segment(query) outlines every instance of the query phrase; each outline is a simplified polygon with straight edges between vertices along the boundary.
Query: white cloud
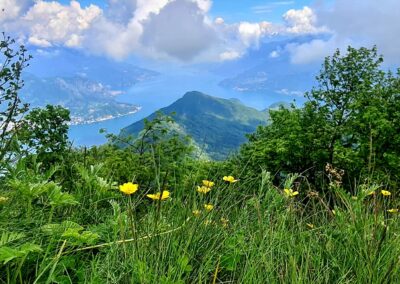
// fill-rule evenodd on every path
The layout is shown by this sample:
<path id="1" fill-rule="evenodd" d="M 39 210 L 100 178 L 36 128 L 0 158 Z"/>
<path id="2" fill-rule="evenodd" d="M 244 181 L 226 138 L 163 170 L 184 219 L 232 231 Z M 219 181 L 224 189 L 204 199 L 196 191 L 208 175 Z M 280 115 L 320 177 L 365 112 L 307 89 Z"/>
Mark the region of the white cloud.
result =
<path id="1" fill-rule="evenodd" d="M 137 5 L 136 9 L 134 13 L 134 18 L 132 18 L 132 21 L 140 22 L 144 20 L 147 20 L 150 14 L 159 14 L 162 9 L 171 1 L 168 0 L 137 0 Z"/>
<path id="2" fill-rule="evenodd" d="M 72 0 L 69 5 L 63 5 L 57 2 L 45 2 L 40 0 L 14 23 L 12 30 L 28 35 L 30 44 L 42 47 L 48 47 L 56 45 L 62 45 L 75 48 L 84 48 L 98 54 L 105 54 L 115 58 L 121 59 L 135 52 L 145 54 L 149 56 L 166 56 L 178 58 L 182 60 L 190 60 L 213 42 L 214 31 L 207 23 L 206 14 L 213 3 L 209 0 L 109 0 L 105 11 L 94 5 L 82 8 L 77 1 Z M 15 17 L 19 16 L 15 12 Z"/>
<path id="3" fill-rule="evenodd" d="M 257 23 L 241 22 L 238 26 L 238 36 L 245 48 L 254 47 L 258 47 L 260 42 L 263 38 L 278 35 L 295 36 L 300 35 L 325 33 L 328 31 L 326 27 L 322 26 L 317 26 L 317 17 L 311 8 L 306 6 L 302 9 L 298 10 L 291 9 L 283 15 L 284 24 L 276 24 L 264 21 L 264 22 Z M 266 5 L 253 7 L 253 9 L 260 10 L 272 8 L 279 5 L 290 5 L 294 3 L 291 1 L 277 1 Z M 277 51 L 270 54 L 271 59 L 280 56 Z M 242 50 L 241 54 L 245 53 Z"/>
<path id="4" fill-rule="evenodd" d="M 314 33 L 318 33 L 328 31 L 323 27 L 316 27 L 316 22 L 317 18 L 312 9 L 306 6 L 299 10 L 291 9 L 282 16 L 286 23 L 287 27 L 286 31 L 290 33 L 299 34 Z"/>
<path id="5" fill-rule="evenodd" d="M 204 12 L 205 12 L 205 13 L 209 11 L 212 5 L 212 1 L 210 0 L 191 0 L 194 1 L 196 4 L 197 2 L 198 7 Z"/>
<path id="6" fill-rule="evenodd" d="M 291 62 L 295 64 L 300 64 L 311 63 L 319 60 L 325 56 L 332 53 L 332 49 L 336 48 L 333 45 L 326 41 L 317 39 L 318 40 L 313 40 L 309 42 L 301 44 L 290 44 L 285 48 L 290 52 L 291 56 Z"/>
<path id="7" fill-rule="evenodd" d="M 151 15 L 147 20 L 143 22 L 143 34 L 141 42 L 143 46 L 150 47 L 157 53 L 163 53 L 171 57 L 177 58 L 184 61 L 189 61 L 211 46 L 217 39 L 215 31 L 206 21 L 205 15 L 201 11 L 196 3 L 182 0 L 177 0 L 168 4 L 162 9 L 158 15 Z"/>
<path id="8" fill-rule="evenodd" d="M 324 57 L 332 54 L 335 49 L 345 50 L 348 45 L 355 47 L 370 47 L 377 45 L 378 51 L 384 55 L 386 63 L 390 64 L 400 64 L 400 36 L 400 23 L 399 21 L 400 1 L 396 0 L 374 1 L 376 0 L 354 0 L 350 1 L 342 0 L 336 0 L 332 6 L 322 6 L 317 9 L 315 13 L 317 24 L 327 27 L 332 35 L 326 39 L 313 40 L 306 43 L 288 46 L 287 49 L 290 53 L 292 62 L 296 64 L 306 64 L 321 61 Z"/>
<path id="9" fill-rule="evenodd" d="M 269 54 L 270 59 L 271 58 L 278 58 L 280 55 L 278 51 L 277 50 L 275 50 L 273 51 Z"/>
<path id="10" fill-rule="evenodd" d="M 214 22 L 216 25 L 221 25 L 225 23 L 224 19 L 220 17 L 217 17 Z"/>
<path id="11" fill-rule="evenodd" d="M 17 18 L 22 14 L 33 4 L 33 0 L 1 0 L 0 3 L 0 23 L 9 20 L 13 20 Z"/>
<path id="12" fill-rule="evenodd" d="M 229 61 L 237 59 L 241 57 L 242 56 L 238 51 L 232 50 L 230 51 L 226 51 L 221 53 L 220 56 L 219 55 L 221 61 Z"/>
<path id="13" fill-rule="evenodd" d="M 293 34 L 314 33 L 320 31 L 315 25 L 315 16 L 311 10 L 306 7 L 302 10 L 291 10 L 285 14 L 286 24 L 274 24 L 266 21 L 258 22 L 244 22 L 228 24 L 221 18 L 211 19 L 209 12 L 212 5 L 212 0 L 108 0 L 104 10 L 95 5 L 81 6 L 78 1 L 71 0 L 69 4 L 64 5 L 56 1 L 32 0 L 0 0 L 2 5 L 6 2 L 8 9 L 14 9 L 12 13 L 7 13 L 7 19 L 0 13 L 0 27 L 9 32 L 13 32 L 30 44 L 43 48 L 62 46 L 73 48 L 80 48 L 92 53 L 106 55 L 118 59 L 122 59 L 132 54 L 149 56 L 155 58 L 177 59 L 183 61 L 234 60 L 244 55 L 249 48 L 257 48 L 263 39 L 278 34 Z M 271 5 L 292 5 L 292 1 L 275 1 Z"/>
<path id="14" fill-rule="evenodd" d="M 105 16 L 110 19 L 113 19 L 114 22 L 122 24 L 127 24 L 130 20 L 132 18 L 137 6 L 137 0 L 108 0 L 107 3 L 107 7 L 104 11 Z"/>
<path id="15" fill-rule="evenodd" d="M 32 37 L 29 37 L 28 42 L 33 45 L 41 47 L 50 47 L 53 45 L 50 42 L 44 39 L 41 39 L 34 36 L 30 36 Z"/>
<path id="16" fill-rule="evenodd" d="M 353 0 L 351 1 L 337 0 L 332 7 L 323 7 L 316 12 L 320 23 L 327 26 L 329 29 L 333 30 L 336 36 L 341 42 L 346 41 L 351 41 L 370 47 L 373 45 L 377 45 L 379 51 L 383 53 L 386 59 L 394 63 L 400 63 L 400 36 L 400 23 L 399 19 L 400 13 L 400 1 L 396 0 L 387 0 L 383 1 L 369 0 Z"/>
<path id="17" fill-rule="evenodd" d="M 258 46 L 259 42 L 259 41 L 262 37 L 266 35 L 270 35 L 274 34 L 274 27 L 271 23 L 267 22 L 263 21 L 265 22 L 257 23 L 241 22 L 238 27 L 238 30 L 239 36 L 242 41 L 247 47 L 254 46 Z"/>
<path id="18" fill-rule="evenodd" d="M 82 41 L 82 46 L 86 49 L 93 53 L 101 55 L 106 55 L 116 59 L 122 59 L 139 50 L 139 39 L 142 33 L 142 26 L 136 21 L 131 20 L 130 22 L 125 25 L 121 23 L 111 21 L 107 18 L 101 17 L 96 20 L 91 29 L 87 30 Z"/>
<path id="19" fill-rule="evenodd" d="M 78 1 L 71 1 L 69 6 L 64 6 L 57 2 L 49 2 L 39 1 L 34 5 L 20 19 L 17 25 L 12 26 L 12 30 L 25 31 L 29 36 L 29 43 L 43 47 L 55 45 L 65 45 L 69 47 L 76 47 L 80 45 L 82 36 L 85 31 L 91 27 L 91 25 L 102 13 L 101 9 L 93 5 L 82 9 Z"/>
<path id="20" fill-rule="evenodd" d="M 275 92 L 282 95 L 290 96 L 294 96 L 303 97 L 304 93 L 305 92 L 295 90 L 291 90 L 284 88 L 285 89 L 276 90 Z"/>

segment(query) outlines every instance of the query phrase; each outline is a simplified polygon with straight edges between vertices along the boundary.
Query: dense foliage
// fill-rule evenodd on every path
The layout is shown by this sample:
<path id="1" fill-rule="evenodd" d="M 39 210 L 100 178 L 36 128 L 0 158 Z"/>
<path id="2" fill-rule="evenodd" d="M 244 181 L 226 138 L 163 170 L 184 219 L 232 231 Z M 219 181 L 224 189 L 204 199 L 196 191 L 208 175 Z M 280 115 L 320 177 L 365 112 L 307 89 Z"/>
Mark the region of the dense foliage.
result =
<path id="1" fill-rule="evenodd" d="M 400 133 L 399 123 L 400 113 L 400 82 L 399 73 L 395 76 L 390 71 L 384 72 L 380 67 L 383 60 L 377 53 L 377 49 L 356 49 L 349 47 L 346 54 L 342 56 L 338 50 L 332 57 L 327 57 L 317 80 L 319 85 L 306 95 L 309 100 L 302 109 L 293 108 L 271 111 L 271 124 L 265 127 L 259 127 L 257 131 L 249 136 L 249 142 L 242 147 L 241 155 L 242 163 L 248 164 L 250 173 L 257 173 L 261 167 L 275 173 L 285 174 L 293 172 L 303 173 L 318 186 L 322 186 L 326 163 L 330 164 L 345 171 L 344 183 L 349 190 L 359 181 L 368 178 L 395 188 L 399 183 Z"/>
<path id="2" fill-rule="evenodd" d="M 271 112 L 271 123 L 252 133 L 238 155 L 219 162 L 196 158 L 194 144 L 176 128 L 172 118 L 159 113 L 151 120 L 143 120 L 143 129 L 134 137 L 107 135 L 110 142 L 99 147 L 77 149 L 70 147 L 67 137 L 69 111 L 53 105 L 33 110 L 23 118 L 8 112 L 19 125 L 7 131 L 0 145 L 14 143 L 14 147 L 4 147 L 0 150 L 13 160 L 2 160 L 4 170 L 0 177 L 0 283 L 399 283 L 400 234 L 398 193 L 395 189 L 399 172 L 399 97 L 399 77 L 380 69 L 381 60 L 375 49 L 349 49 L 344 57 L 338 52 L 326 59 L 318 79 L 319 85 L 308 94 L 309 100 L 302 109 L 284 108 Z M 6 85 L 16 79 L 8 73 L 1 73 L 0 78 Z M 11 91 L 14 101 L 19 103 L 18 92 Z M 16 86 L 1 89 L 1 95 Z M 8 97 L 3 96 L 1 102 L 7 102 Z M 9 60 L 19 60 L 12 55 Z"/>

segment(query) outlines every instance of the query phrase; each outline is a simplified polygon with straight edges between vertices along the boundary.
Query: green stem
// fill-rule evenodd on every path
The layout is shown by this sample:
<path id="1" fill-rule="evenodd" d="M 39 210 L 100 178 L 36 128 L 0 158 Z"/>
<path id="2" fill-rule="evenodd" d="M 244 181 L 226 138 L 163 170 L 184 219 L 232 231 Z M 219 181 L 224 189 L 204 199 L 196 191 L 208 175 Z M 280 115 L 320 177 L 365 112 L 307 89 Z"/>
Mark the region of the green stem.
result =
<path id="1" fill-rule="evenodd" d="M 23 283 L 22 278 L 21 269 L 24 262 L 27 256 L 26 254 L 21 260 L 18 265 L 17 271 L 16 272 L 12 281 L 13 283 L 17 283 L 16 282 L 17 277 L 19 277 L 20 281 L 20 283 Z"/>
<path id="2" fill-rule="evenodd" d="M 51 223 L 54 211 L 54 206 L 51 206 L 51 208 L 49 214 L 49 218 L 48 223 L 50 224 Z"/>
<path id="3" fill-rule="evenodd" d="M 135 249 L 138 256 L 139 253 L 137 237 L 137 233 L 136 226 L 133 214 L 133 209 L 131 197 L 129 197 L 128 208 L 129 215 L 131 223 L 132 238 L 134 239 Z"/>

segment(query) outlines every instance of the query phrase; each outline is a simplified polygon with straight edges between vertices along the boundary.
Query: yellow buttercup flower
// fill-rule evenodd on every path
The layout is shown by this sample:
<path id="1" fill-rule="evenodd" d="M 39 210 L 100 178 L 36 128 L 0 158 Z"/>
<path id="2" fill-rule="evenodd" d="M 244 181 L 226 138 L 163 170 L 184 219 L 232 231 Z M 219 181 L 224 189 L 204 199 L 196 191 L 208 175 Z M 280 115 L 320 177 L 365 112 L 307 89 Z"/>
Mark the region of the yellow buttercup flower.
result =
<path id="1" fill-rule="evenodd" d="M 131 182 L 127 182 L 129 183 L 124 183 L 124 184 L 119 186 L 119 190 L 125 194 L 130 195 L 134 193 L 138 190 L 139 185 L 138 184 L 134 184 Z"/>
<path id="2" fill-rule="evenodd" d="M 237 180 L 232 176 L 225 176 L 224 175 L 223 180 L 230 183 L 234 183 L 238 181 L 239 180 Z"/>
<path id="3" fill-rule="evenodd" d="M 209 192 L 210 190 L 211 192 L 211 188 L 206 186 L 198 186 L 197 189 L 198 192 L 201 193 L 205 194 Z"/>
<path id="4" fill-rule="evenodd" d="M 162 195 L 161 193 L 151 194 L 147 194 L 146 196 L 151 199 L 154 200 L 164 200 L 169 198 L 170 194 L 170 192 L 165 190 L 165 191 L 162 192 Z"/>
<path id="5" fill-rule="evenodd" d="M 294 191 L 291 189 L 289 189 L 285 188 L 284 191 L 286 197 L 293 197 L 299 194 L 299 192 L 298 191 Z"/>
<path id="6" fill-rule="evenodd" d="M 389 213 L 398 213 L 399 211 L 399 209 L 391 209 L 387 210 Z"/>
<path id="7" fill-rule="evenodd" d="M 390 196 L 391 194 L 391 192 L 386 190 L 381 190 L 381 194 L 384 196 Z"/>
<path id="8" fill-rule="evenodd" d="M 204 186 L 210 188 L 212 188 L 213 187 L 215 183 L 211 181 L 205 180 L 202 181 L 203 185 Z"/>
<path id="9" fill-rule="evenodd" d="M 211 204 L 204 204 L 204 206 L 205 210 L 209 211 L 213 210 L 214 206 Z"/>
<path id="10" fill-rule="evenodd" d="M 201 211 L 199 210 L 193 210 L 192 212 L 195 217 L 199 217 L 201 215 Z"/>

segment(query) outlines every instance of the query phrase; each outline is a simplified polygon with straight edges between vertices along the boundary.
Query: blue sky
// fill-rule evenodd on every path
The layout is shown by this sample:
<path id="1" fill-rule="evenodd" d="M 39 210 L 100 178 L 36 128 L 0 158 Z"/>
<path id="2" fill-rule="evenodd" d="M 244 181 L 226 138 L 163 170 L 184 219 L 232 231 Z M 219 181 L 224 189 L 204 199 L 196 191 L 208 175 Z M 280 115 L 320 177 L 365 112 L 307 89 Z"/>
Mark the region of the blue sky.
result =
<path id="1" fill-rule="evenodd" d="M 227 22 L 250 21 L 261 21 L 265 20 L 269 21 L 278 22 L 282 20 L 282 15 L 289 9 L 300 9 L 303 7 L 312 5 L 314 1 L 310 0 L 215 0 L 212 5 L 211 14 L 216 17 L 221 17 L 225 18 Z M 102 0 L 79 0 L 82 6 L 87 6 L 91 4 L 99 5 L 99 7 L 106 8 L 106 1 Z M 69 0 L 59 0 L 60 3 L 67 4 L 71 1 Z"/>
<path id="2" fill-rule="evenodd" d="M 220 16 L 224 18 L 229 22 L 250 21 L 266 21 L 279 22 L 282 20 L 282 16 L 288 9 L 300 9 L 305 6 L 310 6 L 313 1 L 307 0 L 285 1 L 246 0 L 221 0 L 217 1 L 214 1 L 211 13 L 216 16 Z"/>

